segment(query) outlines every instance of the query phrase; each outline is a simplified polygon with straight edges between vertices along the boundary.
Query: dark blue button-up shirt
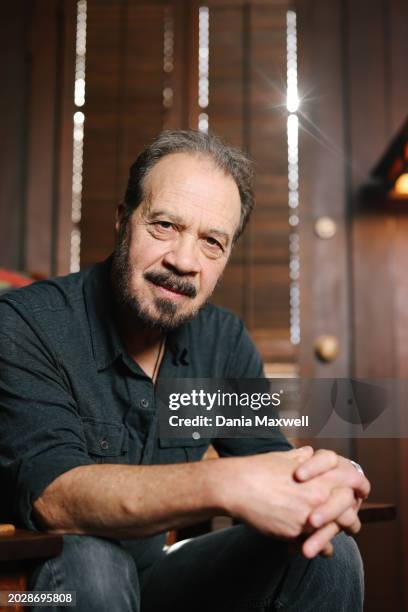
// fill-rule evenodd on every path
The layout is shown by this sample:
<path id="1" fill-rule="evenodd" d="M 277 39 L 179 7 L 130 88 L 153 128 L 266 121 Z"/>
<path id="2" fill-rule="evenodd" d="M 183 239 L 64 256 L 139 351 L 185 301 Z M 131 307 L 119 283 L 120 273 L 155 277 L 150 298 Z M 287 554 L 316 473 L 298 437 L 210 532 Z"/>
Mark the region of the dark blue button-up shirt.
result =
<path id="1" fill-rule="evenodd" d="M 154 386 L 151 380 L 126 352 L 114 323 L 110 275 L 111 259 L 78 273 L 37 283 L 2 296 L 0 303 L 0 517 L 33 529 L 37 528 L 32 516 L 32 503 L 57 476 L 77 466 L 99 463 L 144 464 L 167 464 L 201 459 L 209 441 L 162 439 L 158 436 Z M 207 304 L 194 319 L 168 335 L 159 377 L 190 378 L 256 378 L 262 376 L 261 360 L 241 321 L 233 313 Z M 214 445 L 221 456 L 239 455 L 291 448 L 278 432 L 273 439 L 216 439 Z"/>

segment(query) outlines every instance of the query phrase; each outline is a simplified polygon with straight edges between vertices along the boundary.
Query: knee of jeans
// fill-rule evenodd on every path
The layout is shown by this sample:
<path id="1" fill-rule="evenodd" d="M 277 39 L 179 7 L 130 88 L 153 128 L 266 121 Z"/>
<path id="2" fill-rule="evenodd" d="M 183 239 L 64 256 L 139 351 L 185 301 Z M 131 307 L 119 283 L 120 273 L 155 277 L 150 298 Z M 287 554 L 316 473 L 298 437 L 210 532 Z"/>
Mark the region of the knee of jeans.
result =
<path id="1" fill-rule="evenodd" d="M 136 566 L 132 557 L 119 543 L 112 540 L 97 537 L 85 536 L 64 536 L 64 545 L 62 555 L 54 561 L 52 571 L 56 582 L 62 582 L 65 590 L 75 590 L 77 594 L 77 605 L 79 610 L 113 610 L 138 610 L 139 586 Z"/>
<path id="2" fill-rule="evenodd" d="M 364 577 L 364 573 L 362 559 L 357 544 L 353 538 L 341 532 L 334 540 L 333 545 L 334 550 L 332 560 L 332 565 L 337 577 L 341 578 L 342 583 L 361 591 L 363 589 Z"/>

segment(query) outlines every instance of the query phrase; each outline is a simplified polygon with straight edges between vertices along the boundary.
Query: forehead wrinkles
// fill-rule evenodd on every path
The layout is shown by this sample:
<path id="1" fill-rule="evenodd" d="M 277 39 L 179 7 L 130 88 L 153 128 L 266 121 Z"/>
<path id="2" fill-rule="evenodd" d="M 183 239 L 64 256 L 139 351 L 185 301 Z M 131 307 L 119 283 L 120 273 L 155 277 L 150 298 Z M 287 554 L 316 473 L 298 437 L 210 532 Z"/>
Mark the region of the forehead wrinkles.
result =
<path id="1" fill-rule="evenodd" d="M 197 212 L 200 217 L 204 215 L 207 219 L 211 216 L 216 216 L 221 220 L 230 223 L 234 221 L 234 212 L 231 200 L 227 198 L 231 205 L 226 205 L 222 198 L 213 195 L 201 194 L 187 188 L 173 189 L 163 188 L 148 199 L 146 211 L 153 213 L 161 209 L 181 215 L 189 217 L 191 212 L 195 218 Z M 211 197 L 211 204 L 209 204 L 209 197 Z"/>

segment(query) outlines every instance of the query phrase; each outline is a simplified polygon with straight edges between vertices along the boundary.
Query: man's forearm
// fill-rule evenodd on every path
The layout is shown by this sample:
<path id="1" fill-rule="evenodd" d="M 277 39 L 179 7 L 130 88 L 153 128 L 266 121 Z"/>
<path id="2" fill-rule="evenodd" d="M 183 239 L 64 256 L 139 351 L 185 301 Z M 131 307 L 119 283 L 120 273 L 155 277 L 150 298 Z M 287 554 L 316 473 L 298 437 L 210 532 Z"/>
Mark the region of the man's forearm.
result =
<path id="1" fill-rule="evenodd" d="M 73 533 L 97 535 L 115 538 L 130 538 L 147 537 L 167 530 L 192 524 L 219 514 L 229 515 L 242 521 L 268 536 L 293 539 L 310 531 L 310 518 L 314 510 L 319 508 L 325 515 L 324 521 L 304 544 L 304 554 L 310 558 L 324 549 L 333 536 L 332 529 L 351 527 L 357 519 L 354 491 L 368 494 L 370 484 L 348 462 L 330 451 L 319 451 L 314 455 L 311 446 L 295 450 L 174 465 L 153 466 L 94 465 L 78 467 L 62 475 L 50 484 L 34 505 L 37 519 L 47 530 L 60 533 Z M 295 475 L 302 464 L 312 472 L 310 479 L 302 482 Z M 319 473 L 313 476 L 313 469 Z"/>
<path id="2" fill-rule="evenodd" d="M 63 474 L 50 484 L 34 504 L 34 513 L 41 526 L 52 532 L 100 535 L 105 537 L 128 538 L 147 537 L 171 529 L 189 525 L 222 513 L 220 478 L 219 464 L 226 460 L 216 460 L 173 465 L 157 466 L 93 465 L 75 468 Z"/>

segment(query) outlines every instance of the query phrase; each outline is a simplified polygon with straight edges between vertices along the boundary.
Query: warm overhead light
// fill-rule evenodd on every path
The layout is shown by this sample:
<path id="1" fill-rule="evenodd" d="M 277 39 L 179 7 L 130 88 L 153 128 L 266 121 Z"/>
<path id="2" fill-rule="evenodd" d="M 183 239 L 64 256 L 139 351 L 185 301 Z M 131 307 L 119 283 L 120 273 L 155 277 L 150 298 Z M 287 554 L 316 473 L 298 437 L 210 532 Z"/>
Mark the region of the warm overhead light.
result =
<path id="1" fill-rule="evenodd" d="M 406 201 L 408 198 L 408 119 L 407 119 L 386 149 L 381 160 L 374 169 L 371 174 L 372 184 L 370 188 L 366 193 L 367 203 L 370 198 L 372 202 L 377 201 L 377 203 L 381 202 L 387 202 L 390 206 L 393 200 L 402 200 Z M 377 192 L 378 198 L 374 197 L 372 190 L 373 185 Z"/>
<path id="2" fill-rule="evenodd" d="M 405 172 L 398 177 L 394 185 L 393 192 L 392 190 L 392 195 L 393 195 L 397 197 L 407 197 L 408 195 L 408 172 Z"/>

